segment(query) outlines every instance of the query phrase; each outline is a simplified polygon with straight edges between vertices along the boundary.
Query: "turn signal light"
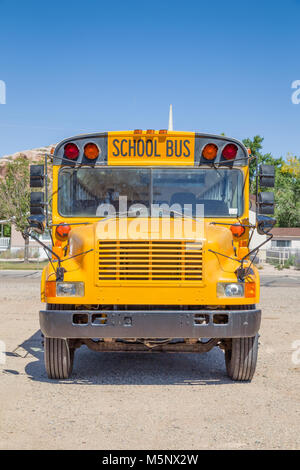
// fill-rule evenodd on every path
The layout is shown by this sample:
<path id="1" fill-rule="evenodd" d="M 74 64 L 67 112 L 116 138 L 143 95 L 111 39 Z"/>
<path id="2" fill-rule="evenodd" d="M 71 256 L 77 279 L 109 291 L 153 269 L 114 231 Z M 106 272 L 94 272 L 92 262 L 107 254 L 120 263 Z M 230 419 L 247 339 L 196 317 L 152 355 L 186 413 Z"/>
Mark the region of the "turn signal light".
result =
<path id="1" fill-rule="evenodd" d="M 218 150 L 218 147 L 214 144 L 207 144 L 203 150 L 202 154 L 205 159 L 208 160 L 212 160 L 216 158 Z"/>
<path id="2" fill-rule="evenodd" d="M 56 281 L 46 281 L 45 290 L 45 296 L 48 297 L 56 297 Z"/>
<path id="3" fill-rule="evenodd" d="M 84 149 L 84 153 L 85 157 L 91 160 L 92 160 L 96 159 L 99 155 L 99 149 L 97 145 L 93 143 L 89 143 L 85 145 Z"/>
<path id="4" fill-rule="evenodd" d="M 230 229 L 232 233 L 235 237 L 239 237 L 245 233 L 245 227 L 239 224 L 234 224 L 232 225 L 231 225 Z"/>
<path id="5" fill-rule="evenodd" d="M 255 297 L 256 291 L 256 287 L 254 282 L 246 282 L 245 285 L 245 297 L 249 298 L 254 297 Z"/>
<path id="6" fill-rule="evenodd" d="M 237 154 L 238 150 L 238 147 L 234 144 L 227 144 L 223 150 L 222 155 L 226 160 L 231 160 L 235 158 Z"/>
<path id="7" fill-rule="evenodd" d="M 59 239 L 65 240 L 68 236 L 71 229 L 72 228 L 68 225 L 64 224 L 61 224 L 56 227 L 56 234 Z"/>
<path id="8" fill-rule="evenodd" d="M 68 159 L 75 160 L 78 158 L 79 154 L 79 150 L 76 144 L 72 143 L 69 143 L 65 145 L 64 150 L 64 156 L 68 158 Z"/>

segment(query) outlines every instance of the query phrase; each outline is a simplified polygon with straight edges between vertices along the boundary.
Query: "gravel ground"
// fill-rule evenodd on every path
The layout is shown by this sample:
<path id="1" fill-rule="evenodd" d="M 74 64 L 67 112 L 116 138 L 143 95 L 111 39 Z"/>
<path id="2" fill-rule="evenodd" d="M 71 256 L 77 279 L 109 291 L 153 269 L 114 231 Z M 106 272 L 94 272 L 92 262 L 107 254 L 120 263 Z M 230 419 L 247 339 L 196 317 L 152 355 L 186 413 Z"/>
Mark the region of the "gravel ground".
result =
<path id="1" fill-rule="evenodd" d="M 154 354 L 96 353 L 83 347 L 77 352 L 72 379 L 63 382 L 49 381 L 44 370 L 38 319 L 39 301 L 39 274 L 6 272 L 0 275 L 0 339 L 6 343 L 7 353 L 5 364 L 0 365 L 0 449 L 258 449 L 299 449 L 300 422 L 299 389 L 300 353 L 296 354 L 292 343 L 300 339 L 300 285 L 291 287 L 262 287 L 262 306 L 263 311 L 258 368 L 252 383 L 233 383 L 226 377 L 223 354 L 218 348 L 206 354 Z"/>

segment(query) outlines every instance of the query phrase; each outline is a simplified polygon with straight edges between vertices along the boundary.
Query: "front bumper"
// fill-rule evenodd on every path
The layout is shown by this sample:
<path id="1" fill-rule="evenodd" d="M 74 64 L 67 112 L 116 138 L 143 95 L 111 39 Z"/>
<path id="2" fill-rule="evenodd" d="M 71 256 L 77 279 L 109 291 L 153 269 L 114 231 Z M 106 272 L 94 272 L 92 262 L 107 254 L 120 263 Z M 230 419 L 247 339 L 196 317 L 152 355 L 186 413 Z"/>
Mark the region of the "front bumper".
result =
<path id="1" fill-rule="evenodd" d="M 63 338 L 219 338 L 252 337 L 258 332 L 261 320 L 261 310 L 256 309 L 250 310 L 194 310 L 190 311 L 162 310 L 143 311 L 137 310 L 120 311 L 116 310 L 111 311 L 63 310 L 46 310 L 40 311 L 40 324 L 42 332 L 46 337 Z"/>

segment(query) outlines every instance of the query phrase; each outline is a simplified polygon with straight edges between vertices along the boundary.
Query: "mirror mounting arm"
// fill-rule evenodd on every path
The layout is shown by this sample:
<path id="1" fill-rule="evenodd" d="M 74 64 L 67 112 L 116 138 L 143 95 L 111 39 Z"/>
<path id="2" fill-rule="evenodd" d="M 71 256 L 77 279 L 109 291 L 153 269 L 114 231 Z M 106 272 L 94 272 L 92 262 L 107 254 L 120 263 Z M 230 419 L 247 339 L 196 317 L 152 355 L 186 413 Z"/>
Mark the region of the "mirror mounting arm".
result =
<path id="1" fill-rule="evenodd" d="M 241 262 L 244 262 L 246 258 L 250 256 L 252 254 L 258 251 L 259 249 L 273 238 L 273 234 L 269 233 L 264 233 L 269 237 L 260 244 L 256 247 L 252 249 L 252 250 L 248 252 L 249 253 L 242 258 L 241 257 Z"/>
<path id="2" fill-rule="evenodd" d="M 273 238 L 273 234 L 264 232 L 269 237 L 256 247 L 250 251 L 240 260 L 241 265 L 240 266 L 236 271 L 237 276 L 239 281 L 244 281 L 247 276 L 252 263 L 253 263 L 253 259 L 252 261 L 250 265 L 250 266 L 245 269 L 243 266 L 243 264 L 246 259 L 246 258 L 255 253 L 256 254 L 261 247 L 268 242 Z"/>
<path id="3" fill-rule="evenodd" d="M 56 281 L 63 281 L 64 279 L 64 274 L 65 270 L 61 265 L 62 261 L 60 257 L 51 249 L 34 235 L 32 233 L 28 228 L 25 232 L 27 235 L 37 242 L 43 247 L 45 251 L 50 253 L 51 254 L 57 259 L 58 265 L 58 266 L 55 271 L 56 275 Z"/>

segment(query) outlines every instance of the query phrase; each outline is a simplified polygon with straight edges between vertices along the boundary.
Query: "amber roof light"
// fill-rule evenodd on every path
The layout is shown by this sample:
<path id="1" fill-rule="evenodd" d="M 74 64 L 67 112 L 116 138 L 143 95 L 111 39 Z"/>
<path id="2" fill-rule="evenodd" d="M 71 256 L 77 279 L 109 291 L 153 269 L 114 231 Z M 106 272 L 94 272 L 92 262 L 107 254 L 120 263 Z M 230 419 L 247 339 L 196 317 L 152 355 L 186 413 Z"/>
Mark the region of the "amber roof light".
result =
<path id="1" fill-rule="evenodd" d="M 97 145 L 93 143 L 89 143 L 85 145 L 84 150 L 84 154 L 86 157 L 87 158 L 91 160 L 95 160 L 99 155 L 99 149 Z"/>
<path id="2" fill-rule="evenodd" d="M 211 160 L 215 159 L 217 155 L 218 149 L 217 145 L 210 143 L 205 146 L 202 153 L 203 157 L 207 160 Z"/>

